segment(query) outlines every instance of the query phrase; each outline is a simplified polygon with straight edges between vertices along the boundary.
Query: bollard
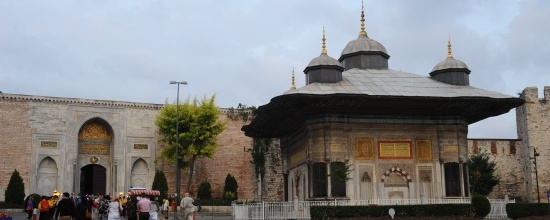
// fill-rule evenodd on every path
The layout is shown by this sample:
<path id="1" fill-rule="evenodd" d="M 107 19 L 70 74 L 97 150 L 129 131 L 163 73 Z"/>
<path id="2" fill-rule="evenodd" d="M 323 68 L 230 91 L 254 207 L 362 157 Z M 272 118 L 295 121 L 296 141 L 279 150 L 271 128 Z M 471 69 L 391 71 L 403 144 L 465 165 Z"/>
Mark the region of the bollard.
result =
<path id="1" fill-rule="evenodd" d="M 37 215 L 38 209 L 34 208 L 36 209 L 33 209 L 33 213 L 32 218 L 34 220 L 38 220 L 37 217 Z"/>

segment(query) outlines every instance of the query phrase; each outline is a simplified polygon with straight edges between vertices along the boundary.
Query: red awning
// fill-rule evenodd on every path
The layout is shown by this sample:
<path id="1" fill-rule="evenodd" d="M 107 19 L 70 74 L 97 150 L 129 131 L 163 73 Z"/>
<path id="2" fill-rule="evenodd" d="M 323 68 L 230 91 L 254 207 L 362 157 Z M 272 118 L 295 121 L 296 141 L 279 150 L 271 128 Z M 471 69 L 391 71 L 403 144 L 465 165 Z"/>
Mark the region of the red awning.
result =
<path id="1" fill-rule="evenodd" d="M 147 195 L 151 195 L 158 196 L 160 195 L 160 191 L 156 190 L 130 190 L 129 193 L 131 195 L 142 195 L 140 194 L 145 193 Z"/>

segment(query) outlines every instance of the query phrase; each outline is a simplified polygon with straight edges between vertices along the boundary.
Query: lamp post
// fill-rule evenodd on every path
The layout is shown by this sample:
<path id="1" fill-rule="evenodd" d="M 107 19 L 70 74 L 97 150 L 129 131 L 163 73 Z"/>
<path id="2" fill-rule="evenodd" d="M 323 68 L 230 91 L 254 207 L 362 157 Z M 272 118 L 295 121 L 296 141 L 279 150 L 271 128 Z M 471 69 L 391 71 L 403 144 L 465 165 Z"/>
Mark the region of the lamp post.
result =
<path id="1" fill-rule="evenodd" d="M 176 160 L 175 169 L 176 173 L 175 178 L 175 196 L 176 204 L 176 209 L 174 213 L 174 219 L 178 219 L 177 212 L 177 206 L 179 206 L 178 201 L 180 193 L 180 181 L 181 177 L 180 177 L 179 156 L 179 88 L 180 84 L 187 85 L 187 81 L 170 81 L 170 84 L 177 84 L 177 92 L 176 119 Z"/>
<path id="2" fill-rule="evenodd" d="M 534 149 L 534 153 L 533 157 L 534 161 L 533 160 L 534 166 L 534 167 L 536 178 L 537 195 L 538 197 L 538 203 L 540 203 L 540 194 L 539 190 L 538 173 L 537 164 L 537 160 L 536 158 L 541 155 L 536 151 L 535 147 Z"/>

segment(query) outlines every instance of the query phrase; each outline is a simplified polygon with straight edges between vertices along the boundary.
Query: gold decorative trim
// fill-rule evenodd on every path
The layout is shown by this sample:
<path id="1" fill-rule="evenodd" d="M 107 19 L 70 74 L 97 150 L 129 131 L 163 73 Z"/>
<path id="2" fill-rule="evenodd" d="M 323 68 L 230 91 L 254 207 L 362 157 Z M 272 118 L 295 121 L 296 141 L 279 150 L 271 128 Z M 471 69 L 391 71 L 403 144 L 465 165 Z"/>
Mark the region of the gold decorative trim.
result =
<path id="1" fill-rule="evenodd" d="M 374 138 L 355 138 L 356 155 L 356 159 L 365 160 L 370 160 L 374 159 Z"/>
<path id="2" fill-rule="evenodd" d="M 134 144 L 134 149 L 137 150 L 147 150 L 148 148 L 148 144 Z"/>
<path id="3" fill-rule="evenodd" d="M 444 152 L 447 153 L 457 153 L 458 151 L 458 146 L 444 146 Z"/>
<path id="4" fill-rule="evenodd" d="M 411 142 L 409 141 L 379 141 L 378 144 L 378 157 L 381 159 L 412 159 L 412 151 Z"/>
<path id="5" fill-rule="evenodd" d="M 431 141 L 429 140 L 417 140 L 416 143 L 416 155 L 418 160 L 430 160 L 433 158 L 432 155 L 432 148 Z"/>
<path id="6" fill-rule="evenodd" d="M 79 140 L 97 140 L 110 141 L 112 138 L 110 133 L 108 129 L 102 124 L 96 122 L 92 122 L 84 125 L 82 129 L 79 131 L 79 135 L 78 136 Z"/>
<path id="7" fill-rule="evenodd" d="M 99 143 L 85 143 L 80 145 L 80 153 L 85 154 L 97 154 L 108 155 L 109 153 L 109 149 L 108 145 Z"/>
<path id="8" fill-rule="evenodd" d="M 51 148 L 55 148 L 59 145 L 58 144 L 56 141 L 40 141 L 40 146 L 43 147 Z"/>
<path id="9" fill-rule="evenodd" d="M 90 157 L 90 161 L 89 159 L 90 163 L 95 164 L 97 163 L 99 159 L 95 156 Z"/>

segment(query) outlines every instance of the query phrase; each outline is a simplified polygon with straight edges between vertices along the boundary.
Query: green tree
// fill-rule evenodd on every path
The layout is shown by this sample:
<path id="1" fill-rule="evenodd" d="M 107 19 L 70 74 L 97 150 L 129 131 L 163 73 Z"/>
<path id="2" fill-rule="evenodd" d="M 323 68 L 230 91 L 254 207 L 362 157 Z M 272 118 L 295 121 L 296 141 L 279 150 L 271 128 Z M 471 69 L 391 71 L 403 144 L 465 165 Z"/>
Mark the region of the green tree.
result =
<path id="1" fill-rule="evenodd" d="M 470 155 L 470 157 L 468 166 L 469 170 L 470 182 L 470 187 L 472 194 L 477 194 L 486 196 L 491 193 L 494 187 L 499 184 L 500 178 L 495 175 L 496 162 L 490 161 L 489 154 L 485 152 Z"/>
<path id="2" fill-rule="evenodd" d="M 165 108 L 161 109 L 155 121 L 160 137 L 159 141 L 169 144 L 161 152 L 160 157 L 164 158 L 173 163 L 178 162 L 181 168 L 189 168 L 189 177 L 186 190 L 190 191 L 193 175 L 194 165 L 197 158 L 202 157 L 206 157 L 211 158 L 219 145 L 217 141 L 217 135 L 223 132 L 226 124 L 218 120 L 220 114 L 218 108 L 215 104 L 215 94 L 210 98 L 203 97 L 200 101 L 196 98 L 192 100 L 187 99 L 184 103 L 180 103 L 179 109 L 176 109 L 177 105 L 166 103 Z M 179 140 L 176 144 L 176 125 L 178 121 L 179 129 Z M 176 155 L 176 148 L 178 148 L 178 155 Z"/>
<path id="3" fill-rule="evenodd" d="M 159 170 L 156 170 L 152 186 L 153 191 L 154 190 L 159 190 L 160 192 L 159 201 L 163 201 L 163 199 L 167 198 L 168 194 L 168 185 L 166 177 L 163 171 Z"/>
<path id="4" fill-rule="evenodd" d="M 211 184 L 207 181 L 205 180 L 200 183 L 198 190 L 197 197 L 202 200 L 208 200 L 212 199 Z"/>
<path id="5" fill-rule="evenodd" d="M 253 138 L 251 155 L 252 159 L 251 163 L 255 165 L 255 173 L 257 177 L 258 175 L 260 179 L 264 179 L 263 178 L 265 174 L 265 164 L 266 160 L 265 155 L 267 153 L 269 145 L 270 145 L 272 140 L 269 138 Z"/>
<path id="6" fill-rule="evenodd" d="M 7 187 L 5 191 L 5 202 L 8 204 L 15 204 L 17 205 L 24 204 L 25 195 L 24 188 L 24 183 L 18 171 L 15 169 L 11 176 Z"/>
<path id="7" fill-rule="evenodd" d="M 231 175 L 229 173 L 226 177 L 225 181 L 223 198 L 229 200 L 237 200 L 238 198 L 237 192 L 238 186 L 236 179 Z"/>

